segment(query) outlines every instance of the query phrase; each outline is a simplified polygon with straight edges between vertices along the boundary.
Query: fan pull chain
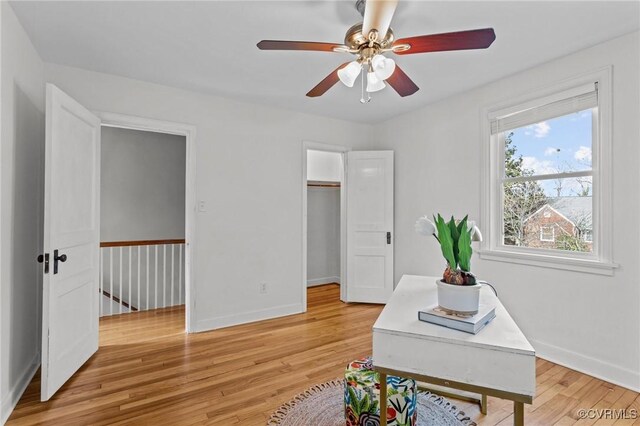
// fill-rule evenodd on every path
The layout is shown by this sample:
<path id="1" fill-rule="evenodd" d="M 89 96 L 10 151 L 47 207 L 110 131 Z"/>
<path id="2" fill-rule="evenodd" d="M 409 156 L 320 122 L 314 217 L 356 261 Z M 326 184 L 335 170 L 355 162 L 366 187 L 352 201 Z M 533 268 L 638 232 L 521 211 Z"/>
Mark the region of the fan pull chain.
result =
<path id="1" fill-rule="evenodd" d="M 371 98 L 369 92 L 366 92 L 365 87 L 365 77 L 366 79 L 365 71 L 365 67 L 362 67 L 361 72 L 361 97 L 360 101 L 362 104 L 370 102 Z M 366 94 L 366 99 L 365 96 L 365 92 Z"/>

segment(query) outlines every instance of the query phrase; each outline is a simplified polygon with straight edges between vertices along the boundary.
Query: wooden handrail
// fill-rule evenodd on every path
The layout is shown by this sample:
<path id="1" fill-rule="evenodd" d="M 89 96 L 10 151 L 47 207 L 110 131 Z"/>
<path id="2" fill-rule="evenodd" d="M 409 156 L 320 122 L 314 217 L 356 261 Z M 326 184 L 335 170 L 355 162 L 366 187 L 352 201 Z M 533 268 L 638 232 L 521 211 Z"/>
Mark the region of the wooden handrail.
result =
<path id="1" fill-rule="evenodd" d="M 136 246 L 159 245 L 185 244 L 185 239 L 167 239 L 163 240 L 146 240 L 124 241 L 101 242 L 99 247 L 119 247 Z"/>

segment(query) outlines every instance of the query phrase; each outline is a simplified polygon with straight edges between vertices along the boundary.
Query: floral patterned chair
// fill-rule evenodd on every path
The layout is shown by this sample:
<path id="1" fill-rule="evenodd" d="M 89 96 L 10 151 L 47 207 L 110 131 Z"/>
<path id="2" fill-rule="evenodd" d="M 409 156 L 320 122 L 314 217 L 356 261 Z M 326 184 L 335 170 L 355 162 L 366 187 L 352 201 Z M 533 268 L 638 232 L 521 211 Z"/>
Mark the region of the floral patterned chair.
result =
<path id="1" fill-rule="evenodd" d="M 345 371 L 344 390 L 344 398 L 346 426 L 374 426 L 380 424 L 380 408 L 379 404 L 380 382 L 379 374 L 373 370 L 371 357 L 350 362 Z M 391 426 L 415 426 L 417 419 L 417 386 L 414 380 L 391 376 L 387 376 L 387 424 Z"/>

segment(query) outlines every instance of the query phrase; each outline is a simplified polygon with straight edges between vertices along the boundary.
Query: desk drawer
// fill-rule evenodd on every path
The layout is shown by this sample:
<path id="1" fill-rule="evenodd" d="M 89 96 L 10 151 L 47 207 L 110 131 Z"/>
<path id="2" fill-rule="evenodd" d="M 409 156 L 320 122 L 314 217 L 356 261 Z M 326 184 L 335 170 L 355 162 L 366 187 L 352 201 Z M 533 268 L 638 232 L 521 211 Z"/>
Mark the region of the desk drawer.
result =
<path id="1" fill-rule="evenodd" d="M 535 396 L 535 355 L 510 352 L 492 348 L 484 348 L 399 335 L 373 330 L 373 359 L 375 367 L 380 367 L 469 384 L 522 395 Z"/>

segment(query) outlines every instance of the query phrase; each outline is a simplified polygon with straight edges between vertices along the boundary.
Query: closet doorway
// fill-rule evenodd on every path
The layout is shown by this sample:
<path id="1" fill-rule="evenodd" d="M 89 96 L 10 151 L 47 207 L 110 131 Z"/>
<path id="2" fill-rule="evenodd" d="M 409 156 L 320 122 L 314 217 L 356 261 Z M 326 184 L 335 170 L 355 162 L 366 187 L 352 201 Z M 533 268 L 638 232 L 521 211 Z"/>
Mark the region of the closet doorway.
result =
<path id="1" fill-rule="evenodd" d="M 345 242 L 345 203 L 346 199 L 344 169 L 344 155 L 348 149 L 344 147 L 306 142 L 303 148 L 303 288 L 303 305 L 306 309 L 308 288 L 320 286 L 340 286 L 340 299 L 344 300 Z"/>

